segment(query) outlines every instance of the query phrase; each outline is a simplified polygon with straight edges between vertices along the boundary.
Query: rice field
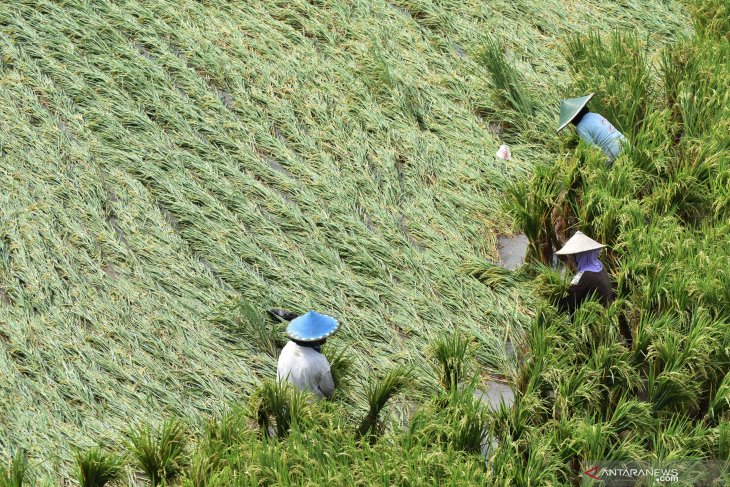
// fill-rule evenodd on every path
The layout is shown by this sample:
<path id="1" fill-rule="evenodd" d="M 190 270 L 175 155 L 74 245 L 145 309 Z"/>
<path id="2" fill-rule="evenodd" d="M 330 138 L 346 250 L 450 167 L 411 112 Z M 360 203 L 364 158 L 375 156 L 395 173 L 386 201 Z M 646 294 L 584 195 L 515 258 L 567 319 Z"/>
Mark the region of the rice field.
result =
<path id="1" fill-rule="evenodd" d="M 0 449 L 4 460 L 25 449 L 37 476 L 56 482 L 73 477 L 74 451 L 98 445 L 119 449 L 133 424 L 161 425 L 166 417 L 179 416 L 196 426 L 246 400 L 263 380 L 274 377 L 277 360 L 259 320 L 240 316 L 240 301 L 255 308 L 317 309 L 340 318 L 344 326 L 332 345 L 346 346 L 363 377 L 380 376 L 397 365 L 410 366 L 421 379 L 431 374 L 426 346 L 455 329 L 473 337 L 479 371 L 519 380 L 518 365 L 505 343 L 521 339 L 533 316 L 529 285 L 485 286 L 462 269 L 467 262 L 497 261 L 497 237 L 516 231 L 512 212 L 504 205 L 513 182 L 527 180 L 536 165 L 552 162 L 561 144 L 550 134 L 529 133 L 499 101 L 502 94 L 479 59 L 487 38 L 497 39 L 533 103 L 537 125 L 549 122 L 548 111 L 579 77 L 569 69 L 563 42 L 571 34 L 588 32 L 610 18 L 616 27 L 635 29 L 654 51 L 692 29 L 686 9 L 676 2 L 572 2 L 338 1 L 23 1 L 0 4 L 0 177 L 2 181 L 0 259 Z M 356 383 L 343 391 L 347 414 L 365 415 L 365 384 Z M 514 157 L 507 165 L 493 153 L 507 139 Z M 396 415 L 405 416 L 410 403 L 400 394 L 392 403 Z M 675 201 L 669 187 L 657 205 Z"/>

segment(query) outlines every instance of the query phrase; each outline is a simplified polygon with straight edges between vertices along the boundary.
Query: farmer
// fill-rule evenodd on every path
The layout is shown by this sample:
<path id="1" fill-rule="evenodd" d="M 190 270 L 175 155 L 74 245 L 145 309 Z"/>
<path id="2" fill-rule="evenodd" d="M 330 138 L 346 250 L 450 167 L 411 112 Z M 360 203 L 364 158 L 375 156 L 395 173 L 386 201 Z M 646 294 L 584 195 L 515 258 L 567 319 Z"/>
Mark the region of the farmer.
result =
<path id="1" fill-rule="evenodd" d="M 562 100 L 560 107 L 560 125 L 557 131 L 558 133 L 569 124 L 574 125 L 580 138 L 589 144 L 598 145 L 607 157 L 610 165 L 619 154 L 626 139 L 610 122 L 600 115 L 589 111 L 587 103 L 595 95 L 592 93 L 587 96 Z"/>
<path id="2" fill-rule="evenodd" d="M 307 390 L 316 395 L 318 399 L 331 398 L 334 392 L 334 382 L 330 370 L 330 364 L 326 358 L 321 352 L 321 346 L 325 343 L 326 338 L 336 332 L 340 324 L 334 318 L 310 310 L 305 314 L 295 318 L 287 326 L 286 333 L 290 340 L 282 350 L 278 361 L 277 376 L 278 381 L 287 380 L 301 390 Z"/>
<path id="3" fill-rule="evenodd" d="M 571 256 L 577 267 L 577 273 L 571 282 L 568 291 L 568 295 L 558 302 L 558 309 L 563 312 L 568 311 L 572 314 L 584 301 L 592 296 L 597 296 L 601 304 L 605 307 L 614 299 L 610 277 L 598 257 L 601 248 L 606 247 L 578 231 L 566 243 L 556 254 Z"/>

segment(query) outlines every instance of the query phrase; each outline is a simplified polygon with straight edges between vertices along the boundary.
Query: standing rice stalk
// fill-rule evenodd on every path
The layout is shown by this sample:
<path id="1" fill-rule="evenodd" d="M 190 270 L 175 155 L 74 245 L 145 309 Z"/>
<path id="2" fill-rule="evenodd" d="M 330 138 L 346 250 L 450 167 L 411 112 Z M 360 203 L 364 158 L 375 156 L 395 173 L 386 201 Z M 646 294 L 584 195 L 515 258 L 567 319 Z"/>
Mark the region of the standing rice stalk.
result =
<path id="1" fill-rule="evenodd" d="M 623 133 L 632 141 L 640 130 L 648 113 L 654 108 L 652 104 L 653 98 L 652 78 L 645 48 L 646 43 L 641 41 L 637 33 L 617 29 L 607 34 L 595 30 L 586 35 L 576 34 L 570 37 L 566 44 L 566 56 L 574 76 L 575 91 L 582 93 L 596 92 L 597 96 L 591 102 L 591 108 L 606 117 Z"/>
<path id="2" fill-rule="evenodd" d="M 113 453 L 105 451 L 98 447 L 95 447 L 88 450 L 76 452 L 76 459 L 78 471 L 78 480 L 81 487 L 104 487 L 107 483 L 112 483 L 120 479 L 123 473 L 124 463 L 123 459 L 117 455 Z"/>
<path id="3" fill-rule="evenodd" d="M 356 438 L 367 438 L 371 444 L 375 442 L 382 425 L 379 421 L 380 414 L 388 401 L 393 396 L 399 393 L 408 383 L 411 377 L 411 371 L 402 367 L 396 367 L 386 373 L 382 379 L 372 379 L 366 387 L 365 391 L 368 405 L 368 411 L 359 426 L 356 432 Z"/>
<path id="4" fill-rule="evenodd" d="M 323 353 L 327 358 L 330 365 L 330 370 L 334 383 L 336 393 L 349 385 L 351 375 L 355 366 L 351 350 L 347 347 L 334 348 L 326 344 Z"/>
<path id="5" fill-rule="evenodd" d="M 438 362 L 440 366 L 440 383 L 446 391 L 454 391 L 470 372 L 470 366 L 471 354 L 473 351 L 473 340 L 454 331 L 443 338 L 436 340 L 430 347 L 430 353 Z"/>
<path id="6" fill-rule="evenodd" d="M 291 429 L 298 426 L 309 396 L 308 392 L 297 391 L 287 382 L 281 382 L 277 380 L 270 380 L 263 383 L 251 397 L 250 403 L 256 416 L 257 423 L 266 437 L 286 438 Z"/>
<path id="7" fill-rule="evenodd" d="M 172 418 L 164 421 L 159 431 L 152 431 L 149 426 L 141 426 L 130 434 L 128 446 L 136 467 L 145 474 L 153 486 L 161 485 L 174 479 L 180 475 L 188 464 L 187 453 L 187 429 L 180 419 Z"/>
<path id="8" fill-rule="evenodd" d="M 549 266 L 553 264 L 553 252 L 560 245 L 555 229 L 555 223 L 553 219 L 553 211 L 561 189 L 562 183 L 557 167 L 536 166 L 532 182 L 518 181 L 509 188 L 507 205 L 508 211 L 512 214 L 516 224 L 528 238 L 529 244 L 527 258 Z"/>
<path id="9" fill-rule="evenodd" d="M 26 454 L 22 451 L 17 451 L 10 462 L 9 466 L 0 465 L 0 487 L 24 487 L 29 480 L 29 466 Z"/>
<path id="10" fill-rule="evenodd" d="M 526 89 L 523 81 L 519 76 L 516 69 L 506 58 L 504 46 L 496 38 L 489 36 L 477 58 L 478 62 L 487 70 L 493 87 L 495 91 L 495 98 L 498 105 L 511 112 L 511 122 L 514 126 L 518 120 L 524 120 L 534 114 L 535 105 L 530 94 Z"/>

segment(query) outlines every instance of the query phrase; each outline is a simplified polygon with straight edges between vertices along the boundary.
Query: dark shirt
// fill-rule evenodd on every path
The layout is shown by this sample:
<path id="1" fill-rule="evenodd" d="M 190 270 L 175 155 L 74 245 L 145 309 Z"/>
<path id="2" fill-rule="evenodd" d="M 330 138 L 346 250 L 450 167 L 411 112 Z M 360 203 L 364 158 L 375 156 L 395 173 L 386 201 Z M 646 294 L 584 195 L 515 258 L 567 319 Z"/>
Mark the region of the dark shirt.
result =
<path id="1" fill-rule="evenodd" d="M 604 267 L 600 272 L 591 272 L 587 271 L 579 272 L 571 282 L 568 292 L 568 296 L 561 299 L 558 303 L 558 309 L 562 312 L 568 311 L 572 314 L 585 300 L 593 296 L 597 296 L 601 304 L 606 308 L 613 301 L 614 297 L 610 278 Z"/>

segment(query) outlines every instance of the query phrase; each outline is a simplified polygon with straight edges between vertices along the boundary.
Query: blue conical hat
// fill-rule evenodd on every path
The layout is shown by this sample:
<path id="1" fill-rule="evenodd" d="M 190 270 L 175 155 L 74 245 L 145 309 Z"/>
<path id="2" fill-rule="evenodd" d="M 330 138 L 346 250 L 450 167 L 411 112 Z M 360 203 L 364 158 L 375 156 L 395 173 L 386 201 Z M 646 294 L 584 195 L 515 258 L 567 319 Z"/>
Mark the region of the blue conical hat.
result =
<path id="1" fill-rule="evenodd" d="M 321 340 L 333 334 L 339 328 L 339 324 L 337 320 L 330 316 L 318 313 L 314 311 L 310 311 L 305 314 L 298 317 L 291 321 L 287 327 L 286 332 L 287 336 L 291 339 L 304 342 L 311 342 Z"/>
<path id="2" fill-rule="evenodd" d="M 561 100 L 559 126 L 556 132 L 559 132 L 569 124 L 594 95 L 594 93 L 581 97 Z"/>

